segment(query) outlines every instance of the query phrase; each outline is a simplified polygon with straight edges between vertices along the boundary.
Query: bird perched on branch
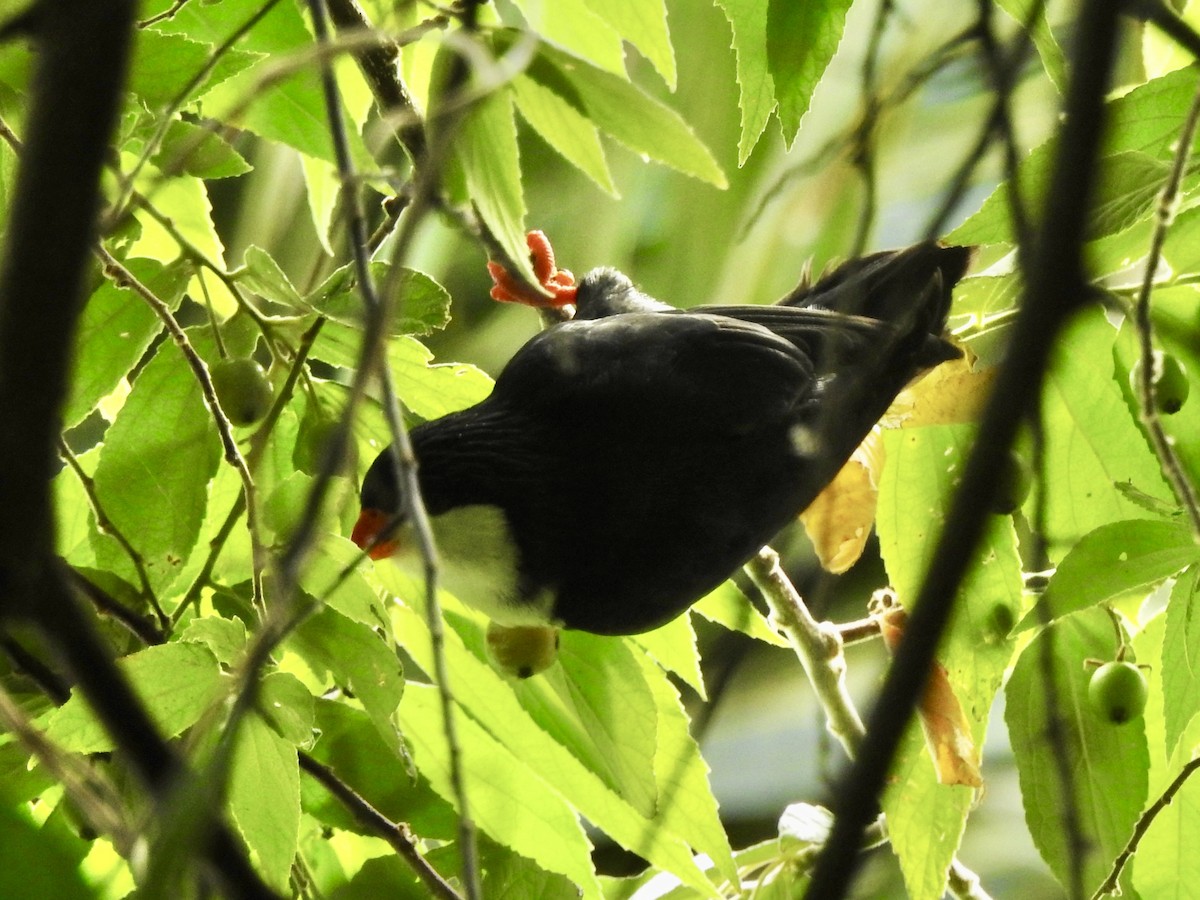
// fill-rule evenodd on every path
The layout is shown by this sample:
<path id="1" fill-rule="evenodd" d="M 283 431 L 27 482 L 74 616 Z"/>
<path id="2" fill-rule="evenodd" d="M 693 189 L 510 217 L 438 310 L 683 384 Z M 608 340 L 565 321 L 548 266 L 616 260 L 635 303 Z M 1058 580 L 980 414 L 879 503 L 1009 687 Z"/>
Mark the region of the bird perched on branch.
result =
<path id="1" fill-rule="evenodd" d="M 961 354 L 942 337 L 953 287 L 966 270 L 971 252 L 930 242 L 854 260 L 771 306 L 710 306 L 681 311 L 649 298 L 614 268 L 594 269 L 578 282 L 555 265 L 548 242 L 537 231 L 530 235 L 532 261 L 543 292 L 533 291 L 493 263 L 494 297 L 540 306 L 575 305 L 575 319 L 548 328 L 523 345 L 501 372 L 489 397 L 471 408 L 416 426 L 411 435 L 422 497 L 432 520 L 448 589 L 502 626 L 565 627 L 606 635 L 636 634 L 667 623 L 725 580 L 815 499 L 907 384 L 921 372 Z M 360 490 L 363 512 L 352 538 L 376 559 L 392 555 L 405 544 L 407 504 L 389 452 L 373 463 Z M 517 664 L 516 671 L 524 676 L 539 666 Z"/>

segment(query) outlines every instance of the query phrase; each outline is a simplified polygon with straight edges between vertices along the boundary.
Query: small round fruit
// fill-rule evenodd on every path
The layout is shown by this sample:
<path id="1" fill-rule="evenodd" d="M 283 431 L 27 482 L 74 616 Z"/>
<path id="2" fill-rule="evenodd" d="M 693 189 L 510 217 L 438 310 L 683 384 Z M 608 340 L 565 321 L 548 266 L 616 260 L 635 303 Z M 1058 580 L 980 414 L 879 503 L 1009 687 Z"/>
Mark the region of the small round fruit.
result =
<path id="1" fill-rule="evenodd" d="M 1007 515 L 1013 513 L 1022 506 L 1030 491 L 1032 482 L 1032 476 L 1029 465 L 1021 455 L 1015 451 L 1010 451 L 999 476 L 999 482 L 991 506 L 993 513 Z"/>
<path id="2" fill-rule="evenodd" d="M 1153 379 L 1155 404 L 1158 411 L 1169 415 L 1178 412 L 1186 401 L 1190 392 L 1190 385 L 1186 370 L 1182 363 L 1173 355 L 1156 349 L 1153 353 Z M 1136 395 L 1140 395 L 1143 366 L 1143 361 L 1140 357 L 1132 369 L 1130 377 L 1132 389 Z"/>
<path id="3" fill-rule="evenodd" d="M 262 419 L 270 408 L 273 398 L 271 385 L 262 367 L 253 358 L 223 358 L 211 367 L 211 378 L 216 395 L 223 411 L 234 425 L 249 426 Z"/>
<path id="4" fill-rule="evenodd" d="M 1094 709 L 1113 724 L 1122 724 L 1140 716 L 1146 705 L 1148 691 L 1145 677 L 1137 666 L 1125 661 L 1113 661 L 1100 666 L 1092 675 L 1088 688 L 1088 698 Z"/>
<path id="5" fill-rule="evenodd" d="M 324 462 L 326 454 L 330 452 L 340 423 L 335 419 L 321 418 L 310 423 L 307 419 L 303 422 L 292 460 L 302 472 L 315 476 Z M 338 473 L 353 472 L 357 466 L 357 448 L 352 433 L 348 438 L 346 446 Z"/>
<path id="6" fill-rule="evenodd" d="M 508 627 L 491 621 L 488 627 L 486 637 L 487 649 L 495 667 L 508 676 L 525 679 L 544 671 L 555 662 L 559 645 L 559 629 L 549 626 L 532 626 Z"/>

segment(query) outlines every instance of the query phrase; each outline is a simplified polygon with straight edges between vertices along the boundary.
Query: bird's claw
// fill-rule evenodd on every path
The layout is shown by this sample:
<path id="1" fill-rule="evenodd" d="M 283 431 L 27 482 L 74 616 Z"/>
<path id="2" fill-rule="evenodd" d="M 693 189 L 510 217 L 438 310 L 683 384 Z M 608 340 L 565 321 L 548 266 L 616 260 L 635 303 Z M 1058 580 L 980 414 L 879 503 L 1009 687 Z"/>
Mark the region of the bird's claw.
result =
<path id="1" fill-rule="evenodd" d="M 498 301 L 520 303 L 536 308 L 560 308 L 574 303 L 576 291 L 574 277 L 570 271 L 557 268 L 551 243 L 542 231 L 535 230 L 527 233 L 526 238 L 533 270 L 539 285 L 546 293 L 536 291 L 529 285 L 517 279 L 500 263 L 489 261 L 487 267 L 494 284 L 489 296 Z"/>

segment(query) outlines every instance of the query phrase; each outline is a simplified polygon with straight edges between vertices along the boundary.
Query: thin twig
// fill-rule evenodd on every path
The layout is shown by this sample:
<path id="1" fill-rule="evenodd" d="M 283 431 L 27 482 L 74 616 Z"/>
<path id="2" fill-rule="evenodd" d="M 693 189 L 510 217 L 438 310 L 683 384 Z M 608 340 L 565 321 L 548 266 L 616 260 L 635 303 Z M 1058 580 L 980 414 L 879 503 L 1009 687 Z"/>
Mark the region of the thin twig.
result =
<path id="1" fill-rule="evenodd" d="M 246 463 L 252 472 L 257 471 L 258 464 L 267 446 L 269 437 L 278 418 L 291 400 L 295 385 L 305 370 L 305 364 L 312 347 L 326 320 L 319 316 L 302 336 L 290 369 L 270 409 L 251 439 L 251 444 Z M 212 572 L 225 544 L 245 509 L 245 494 L 239 494 L 215 536 L 210 541 L 208 555 L 172 617 L 172 622 L 177 622 L 190 605 L 198 603 L 203 589 L 210 584 Z"/>
<path id="2" fill-rule="evenodd" d="M 827 729 L 841 744 L 851 760 L 856 756 L 866 731 L 861 718 L 845 684 L 846 663 L 843 653 L 842 630 L 834 624 L 819 622 L 813 617 L 804 601 L 780 566 L 778 554 L 771 547 L 764 547 L 745 567 L 746 572 L 765 598 L 774 624 L 788 640 L 803 666 L 825 716 Z M 948 886 L 953 895 L 961 900 L 990 900 L 977 874 L 954 858 L 948 874 Z M 879 637 L 879 624 L 872 619 L 874 636 Z"/>
<path id="3" fill-rule="evenodd" d="M 157 23 L 174 17 L 190 0 L 174 0 L 171 6 L 159 14 L 137 22 L 137 27 L 142 29 L 147 28 Z"/>
<path id="4" fill-rule="evenodd" d="M 77 571 L 70 569 L 69 574 L 74 585 L 89 599 L 99 612 L 116 620 L 138 639 L 147 644 L 158 644 L 164 642 L 168 633 L 165 629 L 156 629 L 150 621 L 128 609 L 105 591 Z"/>
<path id="5" fill-rule="evenodd" d="M 106 272 L 122 285 L 131 288 L 148 303 L 162 321 L 193 372 L 201 388 L 205 401 L 216 424 L 224 452 L 224 457 L 241 478 L 247 513 L 247 522 L 252 544 L 252 583 L 253 599 L 260 612 L 265 608 L 262 591 L 262 572 L 264 555 L 259 528 L 254 482 L 248 466 L 239 449 L 229 421 L 219 403 L 207 368 L 167 304 L 152 291 L 100 244 L 96 244 L 93 251 L 103 264 Z"/>
<path id="6" fill-rule="evenodd" d="M 878 620 L 872 616 L 867 618 L 844 623 L 837 623 L 833 626 L 837 629 L 842 645 L 846 646 L 880 638 L 881 634 Z"/>
<path id="7" fill-rule="evenodd" d="M 394 441 L 389 452 L 406 488 L 408 518 L 413 525 L 424 566 L 427 614 L 433 643 L 434 663 L 442 705 L 443 723 L 449 752 L 451 781 L 458 806 L 459 839 L 465 897 L 475 900 L 482 896 L 475 828 L 471 817 L 455 717 L 457 711 L 452 699 L 441 631 L 441 609 L 437 598 L 438 562 L 432 528 L 421 498 L 415 462 L 391 377 L 381 355 L 390 309 L 379 299 L 370 271 L 365 223 L 354 181 L 354 171 L 341 116 L 341 102 L 330 65 L 324 61 L 321 70 L 328 120 L 339 172 L 345 190 L 352 193 L 347 197 L 347 222 L 359 285 L 369 326 L 373 326 L 374 347 L 364 338 L 364 364 L 356 374 L 356 381 L 375 371 L 382 389 L 383 409 Z M 418 174 L 417 197 L 433 194 L 436 159 L 422 147 L 414 159 Z M 328 42 L 329 36 L 323 0 L 309 0 L 318 45 Z M 284 585 L 290 577 L 289 564 L 298 565 L 304 545 L 299 535 L 290 545 L 280 567 Z M 451 96 L 466 82 L 467 71 L 462 57 L 456 57 L 447 84 Z M 464 15 L 464 29 L 469 31 L 474 23 L 475 6 L 470 5 Z M 442 122 L 435 145 L 446 140 L 453 123 Z M 415 202 L 409 211 L 410 223 L 428 205 Z M 398 260 L 393 260 L 393 274 L 399 270 Z M 309 500 L 318 495 L 316 483 Z"/>
<path id="8" fill-rule="evenodd" d="M 863 184 L 864 196 L 854 239 L 848 255 L 852 258 L 861 256 L 866 250 L 877 213 L 877 169 L 875 155 L 875 138 L 883 108 L 877 92 L 876 77 L 883 36 L 894 10 L 893 0 L 881 0 L 870 35 L 861 71 L 862 91 L 864 108 L 859 126 L 855 130 L 852 139 L 851 162 L 859 171 Z"/>
<path id="9" fill-rule="evenodd" d="M 460 896 L 448 882 L 431 866 L 418 849 L 415 836 L 406 824 L 394 822 L 385 816 L 356 791 L 338 777 L 333 770 L 301 750 L 299 754 L 299 767 L 321 784 L 352 814 L 356 821 L 370 832 L 386 841 L 412 868 L 434 897 L 444 900 L 461 900 Z"/>
<path id="10" fill-rule="evenodd" d="M 1200 117 L 1200 89 L 1194 97 L 1178 140 L 1172 167 L 1159 198 L 1155 224 L 1140 290 L 1136 301 L 1134 322 L 1138 336 L 1141 364 L 1137 390 L 1142 421 L 1146 428 L 1153 448 L 1177 498 L 1188 515 L 1195 540 L 1200 541 L 1200 501 L 1179 457 L 1165 431 L 1157 406 L 1157 387 L 1155 380 L 1153 325 L 1151 318 L 1151 299 L 1155 276 L 1165 241 L 1177 211 L 1181 184 L 1186 171 Z"/>
<path id="11" fill-rule="evenodd" d="M 22 645 L 14 638 L 0 631 L 0 648 L 8 658 L 15 671 L 22 674 L 30 680 L 48 697 L 57 705 L 65 703 L 70 696 L 71 689 L 68 682 Z"/>
<path id="12" fill-rule="evenodd" d="M 1140 844 L 1158 815 L 1165 810 L 1190 776 L 1200 768 L 1200 758 L 1195 758 L 1186 763 L 1178 774 L 1161 794 L 1140 816 L 1126 845 L 1114 860 L 1110 873 L 1092 896 L 1091 900 L 1098 900 L 1108 894 L 1116 895 L 1120 893 L 1119 882 L 1123 869 L 1136 852 Z"/>
<path id="13" fill-rule="evenodd" d="M 996 89 L 997 96 L 977 140 L 957 170 L 940 206 L 925 230 L 927 236 L 936 237 L 941 235 L 950 216 L 954 212 L 970 184 L 975 171 L 982 161 L 997 134 L 1012 134 L 1008 105 L 1015 78 L 1033 46 L 1031 34 L 1045 8 L 1045 0 L 1033 0 L 1007 60 L 1002 59 L 997 48 L 987 46 L 992 33 L 987 27 L 991 8 L 985 0 L 980 0 L 981 11 L 987 4 L 987 11 L 977 26 Z M 1009 189 L 1015 190 L 1015 182 L 1010 182 Z M 1006 146 L 1006 162 L 1010 151 Z M 1012 152 L 1015 159 L 1015 144 Z"/>
<path id="14" fill-rule="evenodd" d="M 164 632 L 168 632 L 170 628 L 170 619 L 162 608 L 150 582 L 142 556 L 107 515 L 96 491 L 94 479 L 83 470 L 77 458 L 60 435 L 58 443 L 58 453 L 75 475 L 83 489 L 93 515 L 97 530 L 113 538 L 129 558 L 135 570 L 143 594 L 152 607 Z"/>

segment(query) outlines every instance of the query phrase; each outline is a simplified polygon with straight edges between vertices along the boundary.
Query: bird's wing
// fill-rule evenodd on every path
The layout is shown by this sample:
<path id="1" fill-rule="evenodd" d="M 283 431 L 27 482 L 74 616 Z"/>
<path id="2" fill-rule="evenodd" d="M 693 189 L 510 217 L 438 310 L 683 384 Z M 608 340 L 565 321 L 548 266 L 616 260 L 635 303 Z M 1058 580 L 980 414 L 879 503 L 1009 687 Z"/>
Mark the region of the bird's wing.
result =
<path id="1" fill-rule="evenodd" d="M 761 324 L 721 315 L 668 312 L 625 313 L 592 321 L 563 323 L 540 334 L 523 347 L 498 377 L 493 398 L 516 409 L 534 410 L 550 416 L 621 412 L 625 415 L 650 417 L 644 425 L 653 427 L 656 421 L 695 418 L 697 427 L 705 421 L 738 431 L 764 419 L 777 421 L 811 394 L 815 381 L 812 360 L 803 342 L 793 342 Z M 795 310 L 800 316 L 807 317 L 812 311 Z"/>

